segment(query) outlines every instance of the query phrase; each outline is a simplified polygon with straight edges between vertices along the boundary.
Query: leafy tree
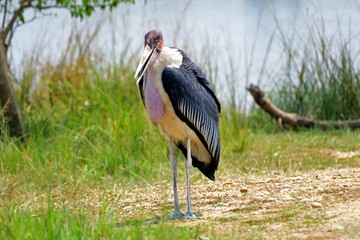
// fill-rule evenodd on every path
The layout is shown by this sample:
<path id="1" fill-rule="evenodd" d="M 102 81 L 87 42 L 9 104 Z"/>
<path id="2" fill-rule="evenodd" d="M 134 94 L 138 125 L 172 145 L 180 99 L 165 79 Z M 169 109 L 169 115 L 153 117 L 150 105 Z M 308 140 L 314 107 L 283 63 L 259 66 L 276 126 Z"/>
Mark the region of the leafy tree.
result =
<path id="1" fill-rule="evenodd" d="M 12 82 L 10 78 L 10 72 L 6 55 L 7 49 L 11 46 L 11 42 L 15 32 L 18 27 L 35 20 L 45 14 L 44 11 L 50 9 L 65 9 L 69 11 L 72 17 L 78 18 L 82 19 L 89 16 L 97 9 L 108 9 L 112 10 L 120 4 L 120 2 L 127 3 L 134 3 L 136 0 L 0 0 L 0 16 L 1 20 L 0 41 L 0 100 L 2 108 L 0 111 L 7 120 L 10 130 L 11 135 L 14 136 L 21 137 L 23 133 L 18 109 L 16 105 L 12 87 Z M 33 15 L 30 19 L 25 19 L 25 12 L 32 10 Z"/>

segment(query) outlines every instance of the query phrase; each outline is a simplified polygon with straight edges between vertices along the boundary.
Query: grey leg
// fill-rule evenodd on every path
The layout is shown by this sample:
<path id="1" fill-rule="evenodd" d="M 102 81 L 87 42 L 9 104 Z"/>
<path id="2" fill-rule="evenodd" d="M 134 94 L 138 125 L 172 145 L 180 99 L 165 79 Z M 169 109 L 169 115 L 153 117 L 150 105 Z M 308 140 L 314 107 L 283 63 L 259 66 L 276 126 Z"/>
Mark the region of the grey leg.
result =
<path id="1" fill-rule="evenodd" d="M 179 208 L 178 194 L 177 183 L 177 160 L 174 148 L 173 140 L 171 139 L 169 140 L 170 146 L 170 165 L 172 170 L 173 176 L 173 181 L 174 201 L 174 210 L 173 214 L 168 217 L 171 219 L 185 218 L 184 217 L 184 213 L 181 212 Z"/>
<path id="2" fill-rule="evenodd" d="M 186 173 L 187 191 L 187 201 L 188 205 L 187 212 L 185 215 L 185 218 L 190 219 L 198 218 L 193 214 L 191 204 L 190 184 L 190 170 L 192 166 L 191 149 L 190 139 L 188 137 L 187 142 L 187 159 L 185 165 L 186 169 Z"/>

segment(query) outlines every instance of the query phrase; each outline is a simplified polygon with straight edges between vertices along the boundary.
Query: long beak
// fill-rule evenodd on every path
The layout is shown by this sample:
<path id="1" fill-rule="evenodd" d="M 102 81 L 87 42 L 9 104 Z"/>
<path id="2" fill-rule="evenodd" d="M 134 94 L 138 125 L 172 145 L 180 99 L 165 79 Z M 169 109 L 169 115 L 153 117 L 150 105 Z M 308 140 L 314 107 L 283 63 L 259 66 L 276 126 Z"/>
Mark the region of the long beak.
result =
<path id="1" fill-rule="evenodd" d="M 151 62 L 151 58 L 156 48 L 156 46 L 152 49 L 147 45 L 144 50 L 139 64 L 136 71 L 135 75 L 135 79 L 137 79 L 137 84 L 138 84 L 148 67 L 150 62 Z"/>

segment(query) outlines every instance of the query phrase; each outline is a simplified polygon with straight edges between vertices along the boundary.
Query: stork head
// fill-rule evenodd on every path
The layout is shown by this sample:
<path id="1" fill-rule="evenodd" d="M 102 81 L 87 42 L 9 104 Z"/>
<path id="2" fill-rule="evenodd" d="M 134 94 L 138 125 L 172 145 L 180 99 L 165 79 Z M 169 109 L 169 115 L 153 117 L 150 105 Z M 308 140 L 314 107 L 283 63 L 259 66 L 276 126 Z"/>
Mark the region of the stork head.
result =
<path id="1" fill-rule="evenodd" d="M 138 66 L 135 75 L 136 80 L 137 78 L 137 83 L 138 83 L 147 69 L 149 65 L 153 62 L 160 53 L 163 45 L 163 38 L 162 33 L 158 30 L 152 30 L 145 34 L 145 40 L 144 49 L 140 62 Z"/>

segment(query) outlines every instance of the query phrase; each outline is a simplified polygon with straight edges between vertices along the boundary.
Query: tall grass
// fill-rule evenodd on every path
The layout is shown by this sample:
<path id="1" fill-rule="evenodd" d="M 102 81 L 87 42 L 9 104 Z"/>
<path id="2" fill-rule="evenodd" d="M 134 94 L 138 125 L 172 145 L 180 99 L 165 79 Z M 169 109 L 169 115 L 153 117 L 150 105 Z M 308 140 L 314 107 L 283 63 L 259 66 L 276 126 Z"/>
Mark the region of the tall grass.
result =
<path id="1" fill-rule="evenodd" d="M 94 28 L 81 30 L 75 28 L 68 40 L 67 51 L 56 61 L 44 61 L 35 54 L 26 62 L 19 90 L 19 96 L 25 125 L 26 143 L 20 143 L 5 136 L 0 139 L 0 238 L 27 239 L 39 238 L 62 239 L 66 238 L 163 239 L 175 238 L 180 239 L 199 238 L 199 234 L 208 230 L 195 227 L 180 227 L 162 222 L 155 227 L 136 221 L 117 225 L 118 220 L 123 218 L 121 209 L 115 214 L 106 206 L 109 201 L 115 206 L 114 200 L 105 199 L 102 206 L 81 206 L 79 198 L 90 192 L 97 196 L 98 192 L 118 188 L 131 190 L 135 186 L 150 187 L 167 179 L 171 182 L 167 142 L 155 127 L 147 120 L 133 75 L 135 70 L 131 60 L 137 57 L 131 56 L 129 61 L 122 59 L 111 63 L 102 61 L 102 52 L 96 41 L 102 22 Z M 321 168 L 328 166 L 345 166 L 350 163 L 358 167 L 358 162 L 343 161 L 339 163 L 332 157 L 324 157 L 322 152 L 330 148 L 353 149 L 358 137 L 352 136 L 348 138 L 345 133 L 340 133 L 340 137 L 347 140 L 341 141 L 332 136 L 302 134 L 310 141 L 303 141 L 289 133 L 273 136 L 262 133 L 257 135 L 243 124 L 245 115 L 236 99 L 238 95 L 234 87 L 229 99 L 229 105 L 223 104 L 223 110 L 220 116 L 220 124 L 222 144 L 222 155 L 218 173 L 221 178 L 225 179 L 229 176 L 236 176 L 255 169 L 259 171 L 279 170 L 283 171 Z M 214 85 L 220 87 L 215 81 L 220 74 L 217 62 L 210 61 L 213 49 L 204 49 L 202 57 L 205 61 L 200 63 Z M 304 149 L 311 152 L 314 146 L 325 150 L 307 157 L 301 155 Z M 235 74 L 235 66 L 231 66 L 228 73 L 229 86 Z M 193 171 L 192 178 L 202 181 L 202 175 L 197 171 Z M 184 168 L 179 164 L 179 179 L 184 179 Z M 298 152 L 294 160 L 294 152 Z"/>
<path id="2" fill-rule="evenodd" d="M 25 145 L 18 144 L 9 139 L 5 139 L 0 144 L 3 153 L 0 157 L 1 172 L 19 177 L 19 182 L 25 182 L 27 177 L 36 174 L 44 177 L 47 181 L 37 178 L 29 179 L 35 192 L 47 189 L 51 181 L 70 183 L 65 179 L 70 177 L 75 188 L 78 181 L 92 181 L 96 179 L 101 182 L 109 178 L 113 181 L 151 185 L 151 182 L 159 181 L 169 176 L 168 143 L 155 127 L 148 120 L 138 92 L 136 82 L 133 78 L 135 66 L 130 62 L 102 62 L 102 52 L 96 41 L 102 21 L 92 28 L 80 30 L 75 26 L 67 42 L 66 52 L 56 61 L 36 58 L 42 54 L 36 54 L 27 61 L 23 72 L 19 94 L 24 119 L 27 141 Z M 244 115 L 235 106 L 229 108 L 224 104 L 220 125 L 227 126 L 222 133 L 222 139 L 242 150 L 246 141 L 241 119 Z M 212 82 L 218 75 L 217 69 L 212 69 L 212 62 L 208 61 L 201 66 L 210 72 L 209 77 Z M 212 52 L 203 52 L 208 56 Z M 38 48 L 33 52 L 40 52 Z"/>
<path id="3" fill-rule="evenodd" d="M 27 181 L 25 175 L 40 174 L 45 178 L 63 182 L 70 175 L 76 185 L 78 177 L 86 180 L 112 178 L 113 180 L 146 184 L 163 179 L 168 169 L 168 144 L 156 128 L 149 123 L 142 105 L 133 75 L 134 67 L 130 60 L 127 64 L 123 58 L 119 63 L 102 61 L 102 52 L 96 41 L 102 22 L 100 21 L 92 28 L 80 30 L 75 27 L 67 42 L 67 51 L 56 61 L 43 61 L 37 58 L 40 54 L 36 54 L 26 63 L 19 94 L 24 115 L 25 129 L 28 139 L 26 145 L 20 145 L 9 139 L 3 139 L 0 145 L 2 152 L 0 164 L 2 173 L 13 174 L 23 181 Z M 288 111 L 293 111 L 323 119 L 349 119 L 359 117 L 359 73 L 354 64 L 355 60 L 350 41 L 345 41 L 341 35 L 337 41 L 325 37 L 324 29 L 309 25 L 310 34 L 303 52 L 293 48 L 294 44 L 287 39 L 282 39 L 287 62 L 284 67 L 285 77 L 278 79 L 280 88 L 273 93 L 274 101 Z M 228 143 L 223 146 L 224 157 L 231 157 L 234 151 L 242 153 L 251 140 L 249 127 L 274 129 L 274 125 L 264 117 L 264 113 L 251 113 L 251 120 L 244 124 L 247 117 L 243 110 L 244 106 L 235 99 L 240 96 L 233 78 L 238 76 L 232 62 L 231 54 L 229 51 L 229 68 L 225 74 L 231 90 L 227 104 L 223 104 L 223 110 L 220 121 L 222 141 Z M 207 48 L 200 52 L 200 64 L 216 87 L 222 87 L 216 81 L 220 74 L 218 62 L 210 60 L 212 55 L 217 53 L 213 48 Z M 42 189 L 47 188 L 49 183 L 36 178 L 34 185 Z M 273 40 L 272 35 L 268 44 L 268 52 Z M 205 46 L 212 46 L 209 41 Z M 251 63 L 247 65 L 250 72 Z M 8 182 L 9 187 L 14 183 Z M 133 56 L 128 59 L 137 58 Z"/>
<path id="4" fill-rule="evenodd" d="M 304 116 L 310 116 L 317 119 L 334 120 L 360 119 L 360 69 L 357 65 L 359 61 L 358 37 L 360 33 L 354 33 L 351 28 L 348 35 L 344 36 L 344 33 L 340 29 L 330 35 L 324 24 L 324 20 L 322 17 L 320 21 L 311 20 L 306 26 L 307 33 L 299 32 L 295 32 L 294 38 L 290 38 L 283 33 L 280 23 L 278 22 L 278 29 L 281 43 L 283 47 L 283 55 L 285 62 L 282 73 L 277 80 L 278 86 L 272 94 L 274 102 L 284 109 L 291 112 L 296 112 Z"/>
<path id="5" fill-rule="evenodd" d="M 154 227 L 135 222 L 116 228 L 116 222 L 122 217 L 109 211 L 106 207 L 79 207 L 77 212 L 72 208 L 87 189 L 97 190 L 94 194 L 116 187 L 122 189 L 131 189 L 136 185 L 151 187 L 165 179 L 171 180 L 169 161 L 168 143 L 155 127 L 148 120 L 133 76 L 135 67 L 131 63 L 105 63 L 101 61 L 101 49 L 96 43 L 99 26 L 90 31 L 74 29 L 68 40 L 67 51 L 56 61 L 37 58 L 41 54 L 35 54 L 26 62 L 19 89 L 19 95 L 25 126 L 26 142 L 22 144 L 4 136 L 0 143 L 0 237 L 6 239 L 32 238 L 36 236 L 40 239 L 86 238 L 149 239 L 169 238 L 186 239 L 199 237 L 197 228 L 175 227 L 162 222 Z M 246 144 L 246 138 L 243 130 L 233 130 L 238 125 L 237 121 L 223 117 L 220 124 L 224 126 L 228 125 L 222 133 L 222 139 L 230 144 L 223 151 L 230 151 L 235 147 L 237 152 L 243 151 Z M 184 179 L 184 168 L 179 167 L 179 178 Z M 195 170 L 192 178 L 201 179 L 201 174 Z M 179 152 L 178 158 L 183 159 Z M 224 117 L 227 111 L 224 107 Z M 41 51 L 35 48 L 34 52 Z"/>
<path id="6" fill-rule="evenodd" d="M 4 139 L 1 143 L 2 153 L 1 158 L 1 172 L 19 174 L 26 172 L 57 176 L 59 172 L 69 172 L 75 179 L 85 166 L 89 174 L 99 178 L 106 175 L 115 175 L 120 182 L 123 177 L 127 180 L 142 181 L 144 175 L 156 178 L 161 171 L 153 164 L 158 159 L 166 158 L 166 142 L 162 140 L 156 128 L 151 126 L 148 122 L 141 102 L 133 75 L 133 68 L 111 64 L 107 65 L 102 64 L 98 48 L 91 43 L 96 37 L 98 27 L 91 32 L 74 32 L 69 36 L 67 51 L 57 62 L 51 61 L 42 61 L 38 59 L 30 59 L 28 63 L 21 82 L 20 100 L 23 111 L 27 142 L 24 146 L 13 143 L 11 139 Z M 157 147 L 151 152 L 144 150 L 156 142 Z"/>

